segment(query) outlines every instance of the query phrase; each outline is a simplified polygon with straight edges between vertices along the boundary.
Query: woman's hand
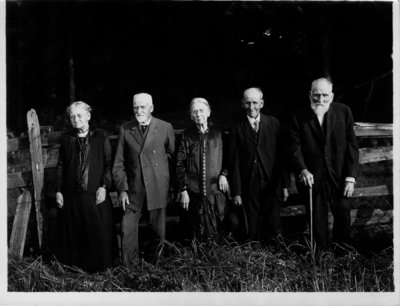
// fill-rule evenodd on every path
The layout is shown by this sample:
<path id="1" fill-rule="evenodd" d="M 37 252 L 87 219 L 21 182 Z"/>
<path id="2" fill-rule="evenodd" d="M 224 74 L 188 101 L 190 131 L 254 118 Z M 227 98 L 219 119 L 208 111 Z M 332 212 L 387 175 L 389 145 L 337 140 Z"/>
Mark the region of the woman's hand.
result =
<path id="1" fill-rule="evenodd" d="M 227 179 L 225 175 L 219 175 L 218 182 L 219 185 L 219 189 L 223 192 L 227 192 L 229 189 L 229 185 Z"/>
<path id="2" fill-rule="evenodd" d="M 287 201 L 289 197 L 289 193 L 288 188 L 283 188 L 283 202 L 286 202 Z"/>
<path id="3" fill-rule="evenodd" d="M 61 192 L 57 192 L 56 195 L 56 202 L 59 208 L 63 208 L 64 205 L 63 196 Z"/>
<path id="4" fill-rule="evenodd" d="M 106 189 L 103 187 L 99 187 L 97 191 L 96 192 L 96 205 L 101 203 L 105 201 L 106 195 Z"/>
<path id="5" fill-rule="evenodd" d="M 180 193 L 180 199 L 179 201 L 183 209 L 185 209 L 187 212 L 189 207 L 189 202 L 190 200 L 188 192 L 185 190 Z"/>
<path id="6" fill-rule="evenodd" d="M 238 206 L 241 206 L 242 204 L 242 200 L 241 195 L 235 195 L 233 199 L 233 203 Z"/>

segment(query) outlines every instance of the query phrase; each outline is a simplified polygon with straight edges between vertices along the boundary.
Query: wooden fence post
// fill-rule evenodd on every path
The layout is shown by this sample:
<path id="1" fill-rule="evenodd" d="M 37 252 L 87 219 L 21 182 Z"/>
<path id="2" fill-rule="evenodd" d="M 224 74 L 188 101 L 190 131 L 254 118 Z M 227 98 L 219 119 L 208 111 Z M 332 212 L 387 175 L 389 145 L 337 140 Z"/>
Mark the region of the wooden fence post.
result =
<path id="1" fill-rule="evenodd" d="M 41 212 L 41 204 L 43 188 L 44 172 L 42 150 L 41 140 L 40 133 L 40 127 L 37 115 L 35 110 L 31 109 L 27 114 L 28 132 L 29 134 L 30 148 L 32 167 L 32 173 L 34 192 L 34 197 L 36 216 L 38 236 L 39 248 L 41 248 L 42 244 L 42 234 L 43 220 Z"/>
<path id="2" fill-rule="evenodd" d="M 17 256 L 22 257 L 23 255 L 28 224 L 31 208 L 32 199 L 31 198 L 31 193 L 26 189 L 18 198 L 16 209 L 10 241 L 10 253 Z"/>

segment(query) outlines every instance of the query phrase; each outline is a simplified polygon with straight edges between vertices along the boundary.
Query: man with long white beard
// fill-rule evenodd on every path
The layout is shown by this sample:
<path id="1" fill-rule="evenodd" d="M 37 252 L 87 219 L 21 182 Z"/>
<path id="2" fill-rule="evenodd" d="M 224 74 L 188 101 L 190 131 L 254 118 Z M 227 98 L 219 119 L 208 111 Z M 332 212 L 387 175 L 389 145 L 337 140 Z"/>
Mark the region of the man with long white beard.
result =
<path id="1" fill-rule="evenodd" d="M 294 172 L 298 175 L 299 185 L 299 192 L 304 198 L 305 203 L 308 203 L 309 188 L 312 188 L 314 234 L 317 245 L 325 251 L 328 247 L 328 211 L 332 212 L 334 218 L 333 233 L 333 241 L 337 243 L 349 243 L 350 233 L 350 210 L 347 202 L 343 199 L 352 197 L 354 189 L 356 175 L 358 170 L 358 146 L 353 127 L 353 117 L 350 108 L 343 104 L 332 102 L 334 97 L 332 90 L 333 84 L 327 79 L 321 78 L 312 82 L 309 98 L 311 105 L 295 113 L 292 117 L 289 124 L 289 133 L 288 154 L 290 163 Z M 309 216 L 309 205 L 306 205 Z"/>

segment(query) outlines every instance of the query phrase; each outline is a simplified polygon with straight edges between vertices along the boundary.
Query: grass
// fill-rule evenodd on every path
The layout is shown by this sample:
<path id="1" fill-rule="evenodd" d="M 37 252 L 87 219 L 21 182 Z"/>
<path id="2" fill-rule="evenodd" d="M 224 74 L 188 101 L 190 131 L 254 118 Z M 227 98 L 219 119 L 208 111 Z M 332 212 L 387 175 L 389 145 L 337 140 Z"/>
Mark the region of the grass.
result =
<path id="1" fill-rule="evenodd" d="M 331 252 L 318 252 L 312 257 L 306 246 L 295 243 L 282 245 L 277 248 L 265 247 L 255 242 L 239 244 L 228 238 L 219 244 L 212 242 L 201 243 L 194 241 L 185 246 L 175 243 L 166 242 L 160 247 L 157 260 L 154 265 L 141 260 L 133 267 L 116 267 L 101 273 L 88 274 L 78 268 L 68 267 L 55 261 L 46 261 L 41 257 L 28 257 L 20 259 L 9 256 L 8 291 L 19 292 L 44 292 L 96 291 L 113 292 L 142 291 L 159 292 L 183 292 L 303 292 L 389 292 L 394 290 L 393 275 L 393 248 L 389 247 L 378 252 L 362 255 L 353 247 L 342 248 L 339 256 Z"/>
<path id="2" fill-rule="evenodd" d="M 156 292 L 276 292 L 390 292 L 394 291 L 393 268 L 393 233 L 392 222 L 370 228 L 353 228 L 352 236 L 357 248 L 350 247 L 340 250 L 339 255 L 332 252 L 319 252 L 311 254 L 307 245 L 296 243 L 283 244 L 278 248 L 267 248 L 256 242 L 240 244 L 229 238 L 218 244 L 214 242 L 202 243 L 195 241 L 188 245 L 166 242 L 160 248 L 157 260 L 154 265 L 141 260 L 133 267 L 128 268 L 119 266 L 100 273 L 89 274 L 77 268 L 65 266 L 55 261 L 46 260 L 40 256 L 31 256 L 20 259 L 9 255 L 8 268 L 8 292 L 126 292 L 133 291 Z M 361 165 L 357 187 L 365 187 L 385 184 L 393 191 L 392 170 L 392 161 Z M 375 202 L 382 202 L 382 197 L 356 199 L 362 202 L 362 207 L 376 207 Z M 296 218 L 285 219 L 287 225 L 293 228 Z M 386 200 L 392 206 L 392 198 L 388 196 Z"/>

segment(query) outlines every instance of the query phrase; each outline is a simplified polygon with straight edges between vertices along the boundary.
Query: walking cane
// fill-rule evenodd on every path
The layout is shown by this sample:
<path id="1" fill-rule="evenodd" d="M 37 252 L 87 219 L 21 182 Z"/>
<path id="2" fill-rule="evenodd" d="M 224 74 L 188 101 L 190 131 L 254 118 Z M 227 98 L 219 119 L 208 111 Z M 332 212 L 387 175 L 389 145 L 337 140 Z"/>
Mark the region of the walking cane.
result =
<path id="1" fill-rule="evenodd" d="M 312 191 L 312 187 L 313 186 L 309 187 L 309 198 L 310 216 L 310 234 L 311 252 L 312 256 L 314 256 L 314 241 L 313 224 L 313 208 Z"/>

